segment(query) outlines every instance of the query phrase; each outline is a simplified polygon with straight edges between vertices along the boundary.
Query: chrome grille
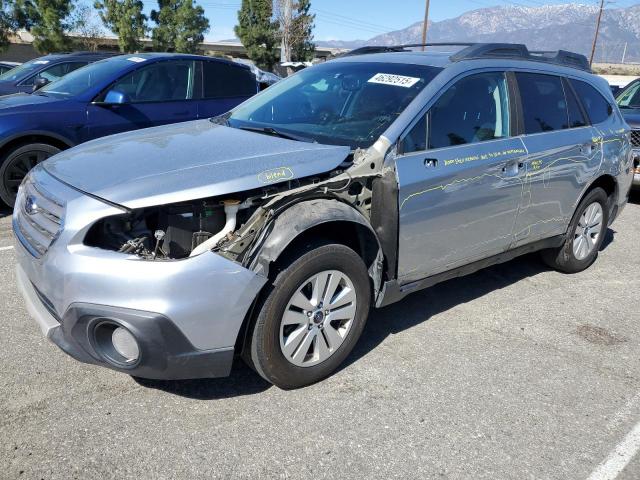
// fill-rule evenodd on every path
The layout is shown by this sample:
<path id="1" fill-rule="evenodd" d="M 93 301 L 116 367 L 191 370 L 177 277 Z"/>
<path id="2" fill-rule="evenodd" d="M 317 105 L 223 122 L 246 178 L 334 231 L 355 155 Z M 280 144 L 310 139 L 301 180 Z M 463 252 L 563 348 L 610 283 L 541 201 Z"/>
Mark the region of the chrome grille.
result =
<path id="1" fill-rule="evenodd" d="M 640 130 L 632 130 L 631 133 L 631 143 L 633 147 L 640 147 Z"/>
<path id="2" fill-rule="evenodd" d="M 35 183 L 29 175 L 20 188 L 16 201 L 13 220 L 14 228 L 19 239 L 24 246 L 34 257 L 39 258 L 45 254 L 62 229 L 65 208 L 64 203 Z"/>

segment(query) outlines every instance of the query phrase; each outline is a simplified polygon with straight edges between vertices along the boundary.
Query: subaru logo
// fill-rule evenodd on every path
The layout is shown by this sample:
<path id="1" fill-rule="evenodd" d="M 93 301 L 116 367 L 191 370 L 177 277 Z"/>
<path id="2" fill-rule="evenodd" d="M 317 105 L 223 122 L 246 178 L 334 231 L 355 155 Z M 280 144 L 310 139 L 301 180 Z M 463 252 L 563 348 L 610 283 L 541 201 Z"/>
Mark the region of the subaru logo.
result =
<path id="1" fill-rule="evenodd" d="M 26 198 L 25 203 L 25 210 L 27 214 L 32 215 L 39 213 L 40 209 L 38 205 L 37 204 L 36 198 L 32 195 L 28 195 Z"/>

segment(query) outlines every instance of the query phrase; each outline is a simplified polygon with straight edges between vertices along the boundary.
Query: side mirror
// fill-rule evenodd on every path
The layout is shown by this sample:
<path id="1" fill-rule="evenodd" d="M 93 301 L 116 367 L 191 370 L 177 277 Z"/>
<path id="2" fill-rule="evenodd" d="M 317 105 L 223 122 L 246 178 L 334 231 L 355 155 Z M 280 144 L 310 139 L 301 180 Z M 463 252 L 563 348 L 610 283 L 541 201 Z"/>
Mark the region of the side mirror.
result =
<path id="1" fill-rule="evenodd" d="M 50 83 L 50 81 L 43 77 L 37 77 L 34 82 L 32 91 L 34 92 L 45 86 Z"/>
<path id="2" fill-rule="evenodd" d="M 128 95 L 122 92 L 115 90 L 111 90 L 107 92 L 107 93 L 102 103 L 108 105 L 120 105 L 130 103 L 130 99 Z"/>

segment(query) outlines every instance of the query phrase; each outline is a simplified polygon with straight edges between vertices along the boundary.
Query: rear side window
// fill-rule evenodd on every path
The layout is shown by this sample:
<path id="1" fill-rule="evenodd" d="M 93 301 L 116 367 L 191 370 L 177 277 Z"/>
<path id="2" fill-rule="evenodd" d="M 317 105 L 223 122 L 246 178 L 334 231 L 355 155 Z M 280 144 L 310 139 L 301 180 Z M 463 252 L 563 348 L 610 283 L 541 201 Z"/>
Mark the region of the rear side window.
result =
<path id="1" fill-rule="evenodd" d="M 520 92 L 523 110 L 525 133 L 529 134 L 559 130 L 568 128 L 568 120 L 567 105 L 562 84 L 560 77 L 549 75 L 517 72 L 516 76 Z"/>
<path id="2" fill-rule="evenodd" d="M 577 95 L 588 114 L 592 124 L 597 124 L 606 120 L 609 116 L 611 112 L 610 104 L 607 101 L 596 89 L 587 83 L 579 80 L 569 79 Z"/>
<path id="3" fill-rule="evenodd" d="M 204 98 L 247 97 L 257 94 L 257 83 L 255 77 L 252 72 L 248 69 L 232 65 L 222 62 L 204 62 L 203 68 Z"/>
<path id="4" fill-rule="evenodd" d="M 573 92 L 567 83 L 565 81 L 564 85 L 567 102 L 568 109 L 569 123 L 570 128 L 574 128 L 583 127 L 587 125 L 588 121 L 585 117 L 581 108 Z"/>

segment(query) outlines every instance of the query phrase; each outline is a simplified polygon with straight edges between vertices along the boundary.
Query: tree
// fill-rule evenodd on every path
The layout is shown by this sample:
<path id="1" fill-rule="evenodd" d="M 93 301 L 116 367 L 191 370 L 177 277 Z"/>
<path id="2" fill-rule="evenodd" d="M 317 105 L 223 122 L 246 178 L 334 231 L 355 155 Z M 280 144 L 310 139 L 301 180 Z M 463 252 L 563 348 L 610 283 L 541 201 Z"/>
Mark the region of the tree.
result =
<path id="1" fill-rule="evenodd" d="M 138 51 L 141 47 L 140 39 L 144 37 L 147 30 L 146 22 L 148 17 L 142 13 L 143 9 L 143 2 L 140 0 L 97 0 L 94 7 L 99 10 L 99 14 L 105 26 L 112 31 L 118 36 L 118 44 L 121 52 L 133 52 Z"/>
<path id="2" fill-rule="evenodd" d="M 104 35 L 104 30 L 102 26 L 94 15 L 91 7 L 85 3 L 76 7 L 73 17 L 73 32 L 79 36 L 78 40 L 83 49 L 90 51 L 97 51 L 99 46 L 99 41 Z"/>
<path id="3" fill-rule="evenodd" d="M 33 45 L 39 53 L 47 53 L 72 49 L 72 41 L 65 33 L 72 27 L 69 21 L 75 6 L 73 0 L 20 0 L 16 5 L 15 16 L 18 26 L 26 29 L 34 36 Z"/>
<path id="4" fill-rule="evenodd" d="M 258 67 L 268 70 L 272 70 L 278 59 L 278 53 L 276 49 L 278 41 L 278 23 L 273 21 L 273 7 L 272 0 L 242 0 L 242 4 L 238 14 L 238 24 L 234 30 L 237 36 L 241 41 L 247 51 L 248 57 L 256 63 Z"/>
<path id="5" fill-rule="evenodd" d="M 9 44 L 9 34 L 15 31 L 16 26 L 15 23 L 15 16 L 12 11 L 13 7 L 12 3 L 10 1 L 0 0 L 0 52 L 6 51 Z"/>
<path id="6" fill-rule="evenodd" d="M 280 61 L 283 62 L 312 60 L 315 47 L 312 42 L 315 15 L 309 14 L 310 6 L 310 0 L 301 0 L 294 3 L 293 0 L 275 0 L 276 10 L 275 16 L 279 26 L 279 33 L 281 44 L 281 50 Z"/>
<path id="7" fill-rule="evenodd" d="M 291 60 L 303 62 L 313 60 L 314 56 L 315 48 L 313 41 L 313 34 L 315 15 L 309 13 L 311 5 L 310 0 L 300 0 L 294 7 L 296 11 L 293 17 L 292 22 Z"/>
<path id="8" fill-rule="evenodd" d="M 162 51 L 172 51 L 184 53 L 196 53 L 198 46 L 204 39 L 204 35 L 210 28 L 209 20 L 205 16 L 204 9 L 200 6 L 194 6 L 193 0 L 158 0 L 159 10 L 151 11 L 151 19 L 158 25 L 153 29 L 152 36 L 154 49 Z"/>

